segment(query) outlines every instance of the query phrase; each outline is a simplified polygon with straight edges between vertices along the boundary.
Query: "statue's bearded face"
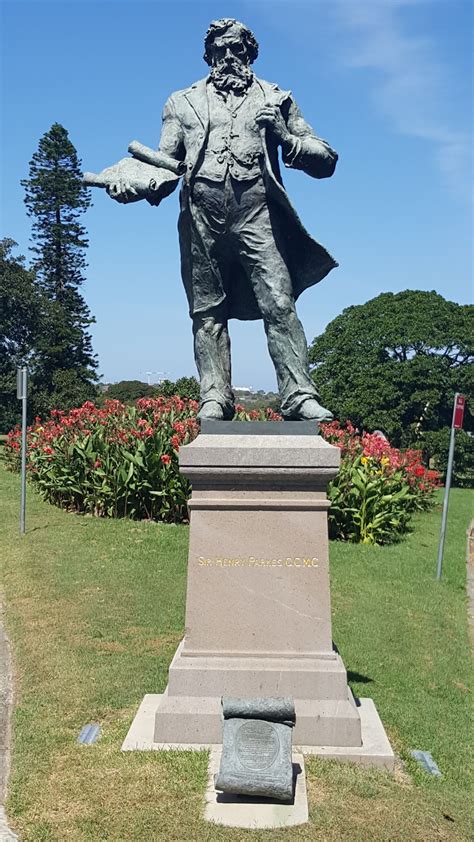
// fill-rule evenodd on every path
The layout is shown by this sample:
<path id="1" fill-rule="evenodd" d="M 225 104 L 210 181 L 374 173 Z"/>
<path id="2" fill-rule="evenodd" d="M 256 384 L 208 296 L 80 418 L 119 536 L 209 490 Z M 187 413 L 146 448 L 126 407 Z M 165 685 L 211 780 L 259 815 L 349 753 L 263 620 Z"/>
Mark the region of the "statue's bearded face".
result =
<path id="1" fill-rule="evenodd" d="M 232 90 L 237 93 L 246 89 L 250 83 L 253 74 L 249 65 L 249 58 L 247 48 L 238 31 L 229 30 L 228 32 L 215 38 L 211 50 L 212 63 L 211 76 L 213 83 L 217 88 L 225 90 Z"/>

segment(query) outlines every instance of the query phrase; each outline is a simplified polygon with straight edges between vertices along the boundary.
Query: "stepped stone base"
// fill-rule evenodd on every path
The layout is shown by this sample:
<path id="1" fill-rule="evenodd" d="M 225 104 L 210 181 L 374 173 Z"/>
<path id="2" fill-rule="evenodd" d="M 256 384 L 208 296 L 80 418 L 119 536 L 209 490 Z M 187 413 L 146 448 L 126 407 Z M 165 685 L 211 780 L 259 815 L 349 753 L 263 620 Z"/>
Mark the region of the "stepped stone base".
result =
<path id="1" fill-rule="evenodd" d="M 347 673 L 341 658 L 336 652 L 323 653 L 318 657 L 294 657 L 270 655 L 264 658 L 247 656 L 185 656 L 184 641 L 181 641 L 169 669 L 168 694 L 174 696 L 272 696 L 276 697 L 297 695 L 301 698 L 325 700 L 347 698 Z"/>
<path id="2" fill-rule="evenodd" d="M 321 658 L 192 656 L 185 657 L 185 641 L 182 641 L 170 665 L 168 686 L 157 709 L 154 741 L 158 743 L 193 742 L 211 744 L 220 741 L 222 734 L 222 721 L 220 700 L 222 696 L 253 697 L 275 697 L 289 695 L 295 698 L 296 720 L 294 740 L 304 744 L 361 745 L 361 729 L 359 715 L 351 693 L 348 691 L 346 672 L 340 656 L 332 652 Z"/>
<path id="3" fill-rule="evenodd" d="M 159 743 L 196 743 L 209 745 L 222 742 L 222 715 L 220 697 L 171 696 L 164 692 L 156 709 L 156 725 L 152 741 Z M 337 701 L 301 700 L 295 699 L 296 721 L 293 738 L 296 744 L 345 746 L 346 745 L 361 746 L 361 727 L 359 713 L 351 696 Z"/>
<path id="4" fill-rule="evenodd" d="M 358 701 L 357 711 L 360 719 L 362 741 L 359 746 L 341 745 L 305 745 L 293 739 L 294 749 L 304 754 L 314 755 L 329 759 L 358 763 L 365 766 L 381 768 L 392 771 L 395 765 L 395 757 L 372 699 L 363 698 Z M 222 725 L 214 742 L 188 743 L 182 741 L 170 742 L 155 742 L 155 727 L 156 717 L 166 696 L 161 694 L 147 694 L 143 699 L 122 746 L 122 751 L 155 751 L 178 750 L 191 751 L 212 749 L 217 751 L 222 745 Z M 189 701 L 183 696 L 183 708 Z"/>

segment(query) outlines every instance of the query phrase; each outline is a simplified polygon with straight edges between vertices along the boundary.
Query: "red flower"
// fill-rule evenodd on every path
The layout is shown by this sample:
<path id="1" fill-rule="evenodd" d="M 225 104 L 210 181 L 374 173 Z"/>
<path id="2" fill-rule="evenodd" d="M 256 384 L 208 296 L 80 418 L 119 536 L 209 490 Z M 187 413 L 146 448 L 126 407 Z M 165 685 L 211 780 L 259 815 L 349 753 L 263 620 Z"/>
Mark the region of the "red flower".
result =
<path id="1" fill-rule="evenodd" d="M 171 456 L 167 454 L 163 454 L 161 457 L 161 462 L 165 465 L 170 463 L 171 461 Z"/>
<path id="2" fill-rule="evenodd" d="M 94 463 L 94 468 L 98 468 L 102 466 L 102 464 L 100 460 L 98 458 Z"/>

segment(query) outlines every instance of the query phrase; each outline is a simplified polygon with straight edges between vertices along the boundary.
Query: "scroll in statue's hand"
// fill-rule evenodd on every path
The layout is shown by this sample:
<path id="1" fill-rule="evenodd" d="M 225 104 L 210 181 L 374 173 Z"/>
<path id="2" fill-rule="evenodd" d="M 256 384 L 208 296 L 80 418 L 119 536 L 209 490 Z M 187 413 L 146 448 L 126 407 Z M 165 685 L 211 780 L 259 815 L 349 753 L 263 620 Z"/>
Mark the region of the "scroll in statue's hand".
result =
<path id="1" fill-rule="evenodd" d="M 168 169 L 148 164 L 134 158 L 124 158 L 112 166 L 105 169 L 99 174 L 89 173 L 84 173 L 82 182 L 88 186 L 101 187 L 106 189 L 109 196 L 118 202 L 124 204 L 146 199 L 153 205 L 157 205 L 175 189 L 180 177 Z"/>
<path id="2" fill-rule="evenodd" d="M 277 141 L 282 144 L 289 143 L 291 136 L 278 106 L 267 103 L 260 110 L 256 116 L 256 121 L 260 128 L 268 128 L 272 133 Z"/>

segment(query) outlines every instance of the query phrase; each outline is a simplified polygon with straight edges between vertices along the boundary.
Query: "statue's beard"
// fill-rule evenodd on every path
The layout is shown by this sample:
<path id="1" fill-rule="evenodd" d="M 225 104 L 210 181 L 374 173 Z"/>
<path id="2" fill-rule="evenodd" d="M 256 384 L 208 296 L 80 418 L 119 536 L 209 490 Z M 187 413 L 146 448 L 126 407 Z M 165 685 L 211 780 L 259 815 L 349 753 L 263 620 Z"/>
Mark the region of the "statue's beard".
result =
<path id="1" fill-rule="evenodd" d="M 236 59 L 232 62 L 227 62 L 213 66 L 210 75 L 210 77 L 214 85 L 218 90 L 231 91 L 235 93 L 242 93 L 250 86 L 253 76 L 253 72 L 249 66 Z"/>

